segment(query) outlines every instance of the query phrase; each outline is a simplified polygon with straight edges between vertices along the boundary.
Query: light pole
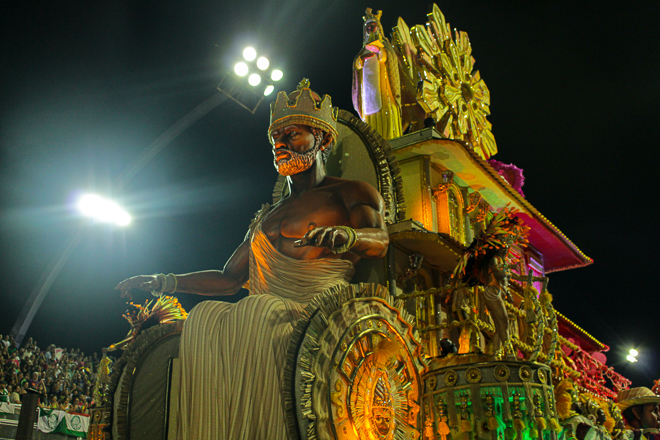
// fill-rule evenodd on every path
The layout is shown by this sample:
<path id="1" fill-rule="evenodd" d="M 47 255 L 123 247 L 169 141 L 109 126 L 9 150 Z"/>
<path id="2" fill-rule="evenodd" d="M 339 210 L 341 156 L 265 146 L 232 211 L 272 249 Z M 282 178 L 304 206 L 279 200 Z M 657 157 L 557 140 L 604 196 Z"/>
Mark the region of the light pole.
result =
<path id="1" fill-rule="evenodd" d="M 153 141 L 118 177 L 113 184 L 113 193 L 117 193 L 123 189 L 138 172 L 185 130 L 229 98 L 253 114 L 264 97 L 270 95 L 275 89 L 271 81 L 280 81 L 284 73 L 278 69 L 270 69 L 270 61 L 264 57 L 258 57 L 255 48 L 249 47 L 243 51 L 243 61 L 236 64 L 233 72 L 226 73 L 218 88 L 217 92 L 185 115 Z M 19 346 L 35 315 L 60 272 L 88 229 L 82 226 L 67 242 L 60 252 L 50 262 L 25 304 L 10 333 Z M 263 87 L 261 75 L 270 72 L 270 81 L 266 76 Z M 253 72 L 248 77 L 249 88 L 242 79 L 251 71 Z M 239 74 L 243 67 L 236 69 L 241 62 L 245 66 L 245 73 Z"/>

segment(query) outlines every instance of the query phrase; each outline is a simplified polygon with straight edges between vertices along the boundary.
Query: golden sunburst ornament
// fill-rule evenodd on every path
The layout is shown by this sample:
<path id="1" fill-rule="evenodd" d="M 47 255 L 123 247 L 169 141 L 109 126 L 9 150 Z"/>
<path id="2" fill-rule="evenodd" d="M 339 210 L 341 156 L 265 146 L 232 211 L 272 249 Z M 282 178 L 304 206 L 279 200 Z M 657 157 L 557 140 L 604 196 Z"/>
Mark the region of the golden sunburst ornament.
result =
<path id="1" fill-rule="evenodd" d="M 404 62 L 406 73 L 419 79 L 417 91 L 417 101 L 423 109 L 435 119 L 437 129 L 449 138 L 469 141 L 480 156 L 487 159 L 497 153 L 497 146 L 491 130 L 492 125 L 486 118 L 490 113 L 490 93 L 478 71 L 473 71 L 474 61 L 471 45 L 467 33 L 455 31 L 453 35 L 440 9 L 434 4 L 426 25 L 417 25 L 409 28 L 401 18 L 393 31 L 395 43 Z"/>

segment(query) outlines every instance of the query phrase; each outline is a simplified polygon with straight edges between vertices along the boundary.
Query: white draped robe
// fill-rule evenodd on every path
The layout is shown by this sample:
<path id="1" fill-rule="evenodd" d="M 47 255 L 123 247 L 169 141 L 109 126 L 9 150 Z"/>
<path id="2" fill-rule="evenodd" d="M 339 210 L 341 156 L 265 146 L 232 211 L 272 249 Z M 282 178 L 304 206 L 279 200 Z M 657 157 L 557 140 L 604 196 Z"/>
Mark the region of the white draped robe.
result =
<path id="1" fill-rule="evenodd" d="M 178 439 L 183 440 L 216 440 L 287 439 L 284 406 L 281 389 L 282 375 L 289 341 L 294 325 L 305 305 L 317 295 L 334 286 L 348 284 L 354 272 L 351 261 L 336 259 L 298 260 L 283 256 L 275 249 L 261 229 L 261 222 L 268 210 L 263 208 L 250 230 L 251 247 L 249 265 L 250 295 L 236 303 L 206 301 L 197 305 L 191 312 L 184 326 L 180 347 L 181 378 L 179 426 Z"/>

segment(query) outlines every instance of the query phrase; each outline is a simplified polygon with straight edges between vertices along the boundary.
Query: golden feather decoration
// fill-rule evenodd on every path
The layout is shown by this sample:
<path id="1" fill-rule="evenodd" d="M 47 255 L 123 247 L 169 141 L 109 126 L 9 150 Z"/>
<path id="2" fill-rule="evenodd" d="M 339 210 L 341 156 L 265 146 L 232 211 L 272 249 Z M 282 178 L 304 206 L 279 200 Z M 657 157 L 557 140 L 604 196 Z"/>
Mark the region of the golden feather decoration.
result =
<path id="1" fill-rule="evenodd" d="M 146 300 L 144 305 L 129 303 L 129 309 L 122 315 L 129 323 L 131 328 L 125 339 L 109 346 L 108 351 L 113 351 L 120 348 L 122 349 L 135 340 L 140 332 L 156 325 L 170 323 L 179 320 L 185 320 L 188 314 L 175 297 L 164 295 L 156 299 Z"/>
<path id="2" fill-rule="evenodd" d="M 572 399 L 569 391 L 574 390 L 573 384 L 564 378 L 555 388 L 555 393 L 556 409 L 559 420 L 565 420 L 571 417 L 571 413 Z"/>

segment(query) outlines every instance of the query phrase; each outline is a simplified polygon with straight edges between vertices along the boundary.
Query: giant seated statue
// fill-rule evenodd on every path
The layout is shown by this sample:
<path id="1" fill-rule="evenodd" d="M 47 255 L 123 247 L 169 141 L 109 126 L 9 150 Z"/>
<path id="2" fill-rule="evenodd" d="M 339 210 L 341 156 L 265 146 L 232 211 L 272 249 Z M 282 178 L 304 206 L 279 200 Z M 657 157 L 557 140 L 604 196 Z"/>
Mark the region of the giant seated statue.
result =
<path id="1" fill-rule="evenodd" d="M 421 354 L 409 316 L 385 286 L 390 278 L 384 257 L 388 254 L 387 224 L 405 216 L 397 165 L 385 140 L 354 116 L 333 108 L 327 95 L 321 99 L 304 80 L 292 94 L 280 93 L 271 108 L 269 135 L 280 177 L 275 189 L 273 204 L 264 206 L 255 217 L 245 238 L 222 271 L 131 277 L 117 287 L 124 292 L 135 289 L 215 295 L 231 295 L 248 281 L 250 295 L 237 303 L 206 301 L 192 309 L 177 345 L 178 327 L 147 343 L 139 338 L 135 342 L 141 349 L 127 348 L 126 352 L 134 358 L 119 363 L 128 367 L 114 373 L 114 399 L 110 406 L 113 438 L 245 439 L 326 438 L 419 438 Z M 143 398 L 146 389 L 151 390 L 149 399 Z"/>

